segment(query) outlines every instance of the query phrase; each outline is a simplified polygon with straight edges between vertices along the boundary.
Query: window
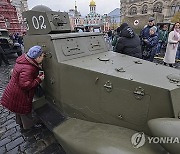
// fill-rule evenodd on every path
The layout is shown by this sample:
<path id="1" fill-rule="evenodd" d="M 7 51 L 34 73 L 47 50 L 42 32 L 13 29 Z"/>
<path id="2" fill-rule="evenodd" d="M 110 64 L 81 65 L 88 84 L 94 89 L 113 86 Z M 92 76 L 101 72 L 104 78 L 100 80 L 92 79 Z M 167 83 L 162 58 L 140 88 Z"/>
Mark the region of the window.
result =
<path id="1" fill-rule="evenodd" d="M 155 3 L 155 4 L 153 8 L 153 12 L 155 12 L 162 13 L 163 3 L 159 2 Z"/>
<path id="2" fill-rule="evenodd" d="M 133 15 L 137 14 L 137 8 L 136 7 L 132 7 L 130 10 L 130 15 Z"/>
<path id="3" fill-rule="evenodd" d="M 146 14 L 148 11 L 148 6 L 146 5 L 145 4 L 142 8 L 142 14 Z"/>

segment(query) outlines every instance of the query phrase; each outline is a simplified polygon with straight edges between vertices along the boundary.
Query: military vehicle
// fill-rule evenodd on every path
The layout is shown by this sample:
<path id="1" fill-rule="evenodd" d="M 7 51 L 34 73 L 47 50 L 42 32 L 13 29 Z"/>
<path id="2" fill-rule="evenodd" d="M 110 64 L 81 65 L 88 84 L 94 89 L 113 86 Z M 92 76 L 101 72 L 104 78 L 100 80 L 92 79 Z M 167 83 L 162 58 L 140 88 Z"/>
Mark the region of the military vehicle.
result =
<path id="1" fill-rule="evenodd" d="M 159 13 L 154 13 L 153 15 L 147 14 L 141 15 L 125 16 L 125 19 L 124 17 L 123 22 L 125 22 L 132 27 L 137 34 L 140 34 L 141 31 L 148 23 L 149 18 L 153 16 L 155 19 L 155 23 L 158 23 L 163 22 L 164 18 L 163 14 Z"/>
<path id="2" fill-rule="evenodd" d="M 22 54 L 22 50 L 20 46 L 20 44 L 13 44 L 13 41 L 10 39 L 9 34 L 7 29 L 0 29 L 0 45 L 3 49 L 5 54 L 10 54 L 17 53 L 18 57 L 19 56 Z"/>
<path id="3" fill-rule="evenodd" d="M 64 12 L 56 12 L 41 8 L 44 6 L 38 6 L 42 9 L 33 10 L 24 12 L 23 16 L 28 28 L 27 34 L 24 39 L 25 47 L 26 52 L 31 47 L 35 45 L 41 45 L 46 55 L 43 65 L 45 76 L 42 86 L 44 90 L 44 96 L 39 98 L 34 98 L 33 106 L 35 111 L 54 134 L 56 138 L 67 154 L 161 154 L 172 153 L 176 154 L 180 153 L 180 145 L 176 142 L 170 143 L 166 143 L 166 137 L 180 137 L 179 128 L 180 130 L 180 123 L 179 119 L 180 115 L 180 74 L 179 70 L 160 65 L 125 55 L 113 52 L 108 50 L 102 33 L 72 33 L 71 30 L 68 14 Z M 163 137 L 163 142 L 158 139 Z"/>

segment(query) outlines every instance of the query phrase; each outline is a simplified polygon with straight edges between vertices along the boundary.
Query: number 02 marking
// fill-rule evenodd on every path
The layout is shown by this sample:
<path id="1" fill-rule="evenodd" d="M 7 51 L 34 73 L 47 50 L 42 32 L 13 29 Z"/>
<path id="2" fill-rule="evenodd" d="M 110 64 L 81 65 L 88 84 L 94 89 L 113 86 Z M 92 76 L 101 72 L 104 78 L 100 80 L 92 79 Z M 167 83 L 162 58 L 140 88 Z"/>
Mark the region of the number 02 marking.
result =
<path id="1" fill-rule="evenodd" d="M 46 25 L 44 24 L 45 22 L 44 18 L 41 14 L 38 18 L 35 16 L 32 17 L 32 22 L 33 26 L 36 30 L 41 29 L 46 29 Z"/>

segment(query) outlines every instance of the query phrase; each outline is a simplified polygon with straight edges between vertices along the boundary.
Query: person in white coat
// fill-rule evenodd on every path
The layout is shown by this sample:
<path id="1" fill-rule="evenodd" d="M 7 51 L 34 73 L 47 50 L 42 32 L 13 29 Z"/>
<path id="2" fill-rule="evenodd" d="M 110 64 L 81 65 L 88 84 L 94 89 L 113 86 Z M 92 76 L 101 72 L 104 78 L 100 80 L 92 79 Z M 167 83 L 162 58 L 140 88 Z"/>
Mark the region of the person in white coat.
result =
<path id="1" fill-rule="evenodd" d="M 175 23 L 173 27 L 171 32 L 169 33 L 168 42 L 165 55 L 163 62 L 164 60 L 164 65 L 169 64 L 170 67 L 173 67 L 174 62 L 175 64 L 175 59 L 178 46 L 178 45 L 180 41 L 180 23 L 179 22 Z"/>

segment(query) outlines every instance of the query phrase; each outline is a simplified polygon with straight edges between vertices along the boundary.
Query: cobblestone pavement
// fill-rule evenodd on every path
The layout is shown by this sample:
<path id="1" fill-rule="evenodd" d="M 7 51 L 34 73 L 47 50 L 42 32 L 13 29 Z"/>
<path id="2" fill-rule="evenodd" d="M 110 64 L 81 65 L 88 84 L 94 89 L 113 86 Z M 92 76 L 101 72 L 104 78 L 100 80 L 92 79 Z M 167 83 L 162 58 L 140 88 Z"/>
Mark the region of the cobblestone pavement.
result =
<path id="1" fill-rule="evenodd" d="M 15 114 L 11 112 L 4 108 L 0 105 L 0 154 L 64 154 L 64 153 L 61 147 L 57 142 L 53 135 L 53 133 L 51 132 L 44 126 L 40 128 L 35 128 L 24 132 L 20 129 L 19 125 L 16 124 L 15 119 Z M 9 72 L 12 68 L 14 63 L 15 63 L 15 58 L 10 59 L 11 66 L 5 66 L 3 62 L 3 64 L 0 68 L 0 98 L 2 95 L 2 93 L 9 79 Z"/>

